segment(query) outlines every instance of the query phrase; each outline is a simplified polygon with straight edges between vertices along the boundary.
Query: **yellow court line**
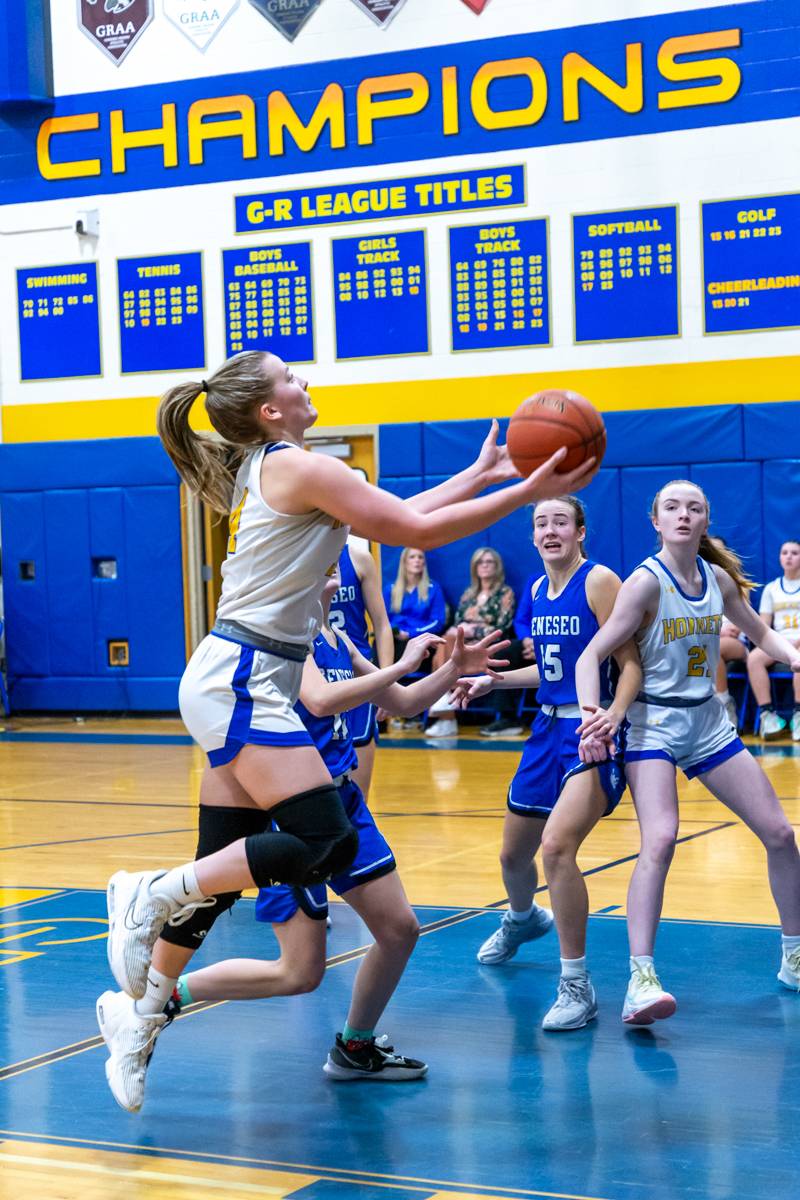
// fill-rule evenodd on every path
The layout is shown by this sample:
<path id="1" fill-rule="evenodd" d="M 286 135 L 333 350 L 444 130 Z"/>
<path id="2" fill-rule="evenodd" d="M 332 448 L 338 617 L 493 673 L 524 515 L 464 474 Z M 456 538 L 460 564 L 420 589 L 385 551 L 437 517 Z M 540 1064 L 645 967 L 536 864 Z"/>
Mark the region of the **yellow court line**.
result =
<path id="1" fill-rule="evenodd" d="M 298 1171 L 314 1176 L 313 1180 L 338 1178 L 344 1181 L 363 1181 L 388 1188 L 439 1189 L 443 1198 L 462 1200 L 510 1200 L 509 1196 L 549 1200 L 606 1200 L 601 1197 L 578 1194 L 514 1188 L 505 1190 L 491 1185 L 477 1185 L 474 1191 L 466 1190 L 463 1181 L 437 1180 L 413 1176 L 389 1175 L 385 1173 L 261 1159 L 256 1157 L 234 1156 L 198 1151 L 188 1151 L 173 1147 L 148 1146 L 147 1150 L 154 1154 L 173 1156 L 179 1161 L 202 1162 L 250 1166 L 273 1169 Z M 0 1129 L 0 1138 L 22 1139 L 25 1145 L 43 1146 L 60 1143 L 66 1146 L 132 1151 L 141 1155 L 142 1147 L 135 1144 L 50 1135 L 47 1141 L 31 1142 L 32 1135 L 24 1132 Z M 2 1149 L 0 1145 L 0 1161 L 2 1161 Z"/>

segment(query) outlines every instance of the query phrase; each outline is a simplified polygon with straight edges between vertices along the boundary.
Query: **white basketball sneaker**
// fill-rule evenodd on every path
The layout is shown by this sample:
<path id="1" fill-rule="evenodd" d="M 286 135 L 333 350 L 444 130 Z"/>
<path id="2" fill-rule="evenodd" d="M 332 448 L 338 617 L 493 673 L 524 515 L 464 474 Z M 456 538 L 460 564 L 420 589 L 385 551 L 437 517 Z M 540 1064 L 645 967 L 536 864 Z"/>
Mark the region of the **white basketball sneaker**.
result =
<path id="1" fill-rule="evenodd" d="M 793 713 L 791 720 L 791 737 L 794 742 L 800 742 L 800 710 L 796 709 Z"/>
<path id="2" fill-rule="evenodd" d="M 146 1071 L 154 1050 L 156 1040 L 168 1020 L 164 1013 L 143 1016 L 135 1012 L 135 1003 L 126 993 L 107 991 L 97 999 L 96 1011 L 99 1028 L 110 1054 L 105 1066 L 107 1080 L 114 1099 L 125 1111 L 136 1112 L 141 1108 L 144 1096 Z"/>
<path id="3" fill-rule="evenodd" d="M 792 990 L 800 991 L 800 946 L 788 953 L 783 951 L 781 965 L 777 978 L 784 986 Z"/>
<path id="4" fill-rule="evenodd" d="M 213 897 L 183 905 L 172 898 L 158 893 L 158 882 L 167 872 L 161 871 L 131 873 L 120 871 L 111 877 L 107 890 L 109 929 L 107 951 L 109 966 L 120 988 L 134 999 L 141 999 L 145 994 L 148 969 L 151 961 L 153 947 L 165 924 L 182 924 L 199 907 L 209 907 L 217 902 Z"/>
<path id="5" fill-rule="evenodd" d="M 678 1007 L 673 996 L 663 990 L 652 963 L 641 966 L 635 966 L 632 970 L 622 1012 L 622 1022 L 638 1025 L 649 1025 L 658 1019 L 664 1019 L 673 1015 Z"/>
<path id="6" fill-rule="evenodd" d="M 773 740 L 781 737 L 786 729 L 787 723 L 778 713 L 773 710 L 767 710 L 761 714 L 759 729 L 759 735 L 764 740 Z"/>
<path id="7" fill-rule="evenodd" d="M 497 965 L 513 958 L 521 944 L 541 938 L 553 927 L 554 919 L 551 911 L 538 905 L 534 905 L 532 913 L 525 921 L 514 921 L 509 913 L 505 913 L 499 927 L 480 947 L 477 954 L 478 961 L 485 965 Z"/>
<path id="8" fill-rule="evenodd" d="M 555 1002 L 543 1019 L 542 1028 L 547 1031 L 570 1031 L 582 1028 L 590 1021 L 596 1018 L 598 1009 L 595 991 L 588 975 L 560 978 Z"/>

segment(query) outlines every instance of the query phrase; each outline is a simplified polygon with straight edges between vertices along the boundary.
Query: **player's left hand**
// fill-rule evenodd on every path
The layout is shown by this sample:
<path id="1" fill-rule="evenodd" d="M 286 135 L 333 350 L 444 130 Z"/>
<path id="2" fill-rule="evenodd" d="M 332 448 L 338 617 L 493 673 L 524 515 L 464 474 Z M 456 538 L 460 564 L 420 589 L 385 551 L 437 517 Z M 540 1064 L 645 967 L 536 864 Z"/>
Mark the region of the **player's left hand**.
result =
<path id="1" fill-rule="evenodd" d="M 456 631 L 456 637 L 451 658 L 452 665 L 457 669 L 459 676 L 478 675 L 487 675 L 493 678 L 498 678 L 497 672 L 510 665 L 508 660 L 496 659 L 495 655 L 508 647 L 510 643 L 508 639 L 501 640 L 502 634 L 497 629 L 476 642 L 466 645 L 464 631 L 460 625 Z"/>
<path id="2" fill-rule="evenodd" d="M 583 763 L 590 764 L 598 764 L 604 762 L 617 751 L 613 739 L 607 739 L 593 736 L 588 738 L 582 738 L 578 746 L 578 756 Z"/>
<path id="3" fill-rule="evenodd" d="M 576 731 L 581 738 L 587 738 L 598 737 L 606 740 L 615 736 L 621 722 L 621 717 L 614 713 L 613 708 L 605 709 L 598 706 L 584 705 L 581 710 L 587 714 Z"/>
<path id="4" fill-rule="evenodd" d="M 499 430 L 499 425 L 496 419 L 492 419 L 490 431 L 483 443 L 474 465 L 476 469 L 484 478 L 484 487 L 514 479 L 518 479 L 520 475 L 510 458 L 506 445 L 498 446 L 497 441 Z"/>

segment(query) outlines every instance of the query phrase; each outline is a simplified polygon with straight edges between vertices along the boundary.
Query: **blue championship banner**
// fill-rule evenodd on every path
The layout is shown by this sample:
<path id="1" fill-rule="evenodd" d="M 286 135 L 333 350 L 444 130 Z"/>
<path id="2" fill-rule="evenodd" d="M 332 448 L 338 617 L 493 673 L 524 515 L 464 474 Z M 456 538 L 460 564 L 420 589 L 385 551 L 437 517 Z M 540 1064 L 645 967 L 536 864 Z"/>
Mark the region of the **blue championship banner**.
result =
<path id="1" fill-rule="evenodd" d="M 384 236 L 334 239 L 332 243 L 334 300 L 337 360 L 427 353 L 429 349 L 425 235 L 422 231 L 410 231 Z"/>
<path id="2" fill-rule="evenodd" d="M 367 177 L 379 165 L 473 155 L 486 163 L 536 147 L 792 118 L 797 115 L 800 57 L 786 50 L 796 44 L 799 22 L 797 0 L 757 0 L 434 46 L 420 47 L 201 78 L 59 96 L 47 112 L 19 110 L 0 123 L 0 154 L 5 170 L 0 203 L 184 186 L 219 181 L 256 180 L 352 169 Z M 291 0 L 292 13 L 309 7 Z"/>
<path id="3" fill-rule="evenodd" d="M 223 251 L 223 260 L 227 356 L 245 350 L 268 350 L 293 363 L 314 361 L 314 348 L 310 242 L 289 245 L 242 248 Z"/>
<path id="4" fill-rule="evenodd" d="M 457 227 L 450 230 L 450 262 L 452 347 L 454 351 L 548 345 L 550 341 L 547 224 L 546 219 L 529 219 L 511 224 Z"/>
<path id="5" fill-rule="evenodd" d="M 574 295 L 575 301 L 575 339 L 576 343 L 680 336 L 677 225 L 677 206 L 666 206 L 573 216 Z"/>
<path id="6" fill-rule="evenodd" d="M 21 380 L 48 380 L 79 377 L 98 376 L 102 373 L 101 366 L 97 268 L 95 262 L 30 269 L 17 269 L 17 279 L 21 374 Z"/>
<path id="7" fill-rule="evenodd" d="M 319 187 L 235 196 L 235 233 L 263 232 L 269 230 L 395 217 L 414 216 L 497 207 L 519 206 L 525 204 L 525 175 L 523 165 L 495 169 L 473 170 L 437 175 L 374 181 L 362 184 Z"/>
<path id="8" fill-rule="evenodd" d="M 800 193 L 702 203 L 704 316 L 706 334 L 727 333 L 800 327 Z"/>
<path id="9" fill-rule="evenodd" d="M 202 289 L 202 256 L 200 251 L 180 254 L 118 260 L 118 279 L 121 361 L 122 374 L 205 368 L 205 346 Z"/>

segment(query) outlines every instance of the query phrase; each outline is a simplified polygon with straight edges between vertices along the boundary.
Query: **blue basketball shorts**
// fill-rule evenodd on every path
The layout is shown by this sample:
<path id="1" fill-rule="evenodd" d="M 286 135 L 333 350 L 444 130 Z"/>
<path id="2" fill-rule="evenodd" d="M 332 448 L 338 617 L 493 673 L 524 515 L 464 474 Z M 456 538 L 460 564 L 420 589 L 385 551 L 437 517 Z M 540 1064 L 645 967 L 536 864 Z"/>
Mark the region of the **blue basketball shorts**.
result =
<path id="1" fill-rule="evenodd" d="M 337 896 L 342 896 L 355 887 L 388 874 L 397 868 L 392 851 L 376 824 L 357 785 L 349 778 L 338 789 L 349 820 L 358 832 L 359 846 L 355 859 L 346 872 L 332 878 L 327 885 Z M 260 889 L 256 902 L 255 919 L 267 923 L 284 923 L 291 919 L 299 909 L 313 919 L 324 920 L 328 914 L 326 885 L 319 884 L 304 888 L 282 885 Z"/>
<path id="2" fill-rule="evenodd" d="M 509 810 L 518 815 L 546 819 L 554 809 L 564 786 L 569 779 L 588 770 L 597 770 L 607 801 L 605 815 L 609 815 L 618 804 L 626 787 L 619 734 L 617 740 L 618 752 L 612 759 L 600 764 L 584 764 L 578 756 L 579 737 L 576 732 L 581 718 L 549 716 L 541 711 L 535 717 L 530 736 L 524 747 L 520 763 L 508 790 L 507 803 Z"/>

